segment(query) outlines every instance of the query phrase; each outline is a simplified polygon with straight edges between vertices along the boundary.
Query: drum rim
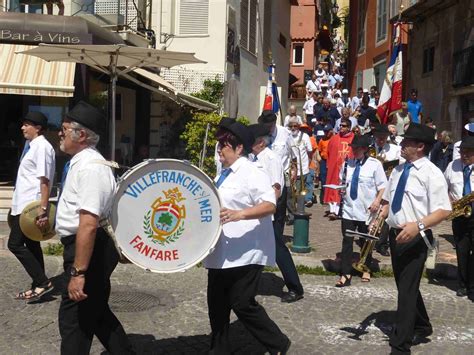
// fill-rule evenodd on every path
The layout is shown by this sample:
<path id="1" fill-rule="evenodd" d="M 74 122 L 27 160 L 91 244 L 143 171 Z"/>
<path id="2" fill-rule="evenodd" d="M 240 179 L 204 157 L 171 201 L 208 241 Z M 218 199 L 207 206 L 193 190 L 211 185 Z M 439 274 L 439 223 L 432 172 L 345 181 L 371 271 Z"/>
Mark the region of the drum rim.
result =
<path id="1" fill-rule="evenodd" d="M 115 230 L 113 227 L 112 215 L 114 210 L 118 204 L 118 198 L 117 198 L 121 183 L 136 170 L 149 164 L 159 162 L 175 162 L 182 163 L 198 170 L 209 183 L 209 186 L 215 191 L 219 205 L 219 212 L 222 207 L 222 201 L 218 190 L 214 183 L 213 179 L 198 167 L 187 160 L 182 160 L 170 158 L 159 158 L 155 159 L 148 159 L 130 168 L 121 176 L 119 181 L 117 181 L 117 185 L 115 190 L 110 212 L 109 220 L 115 235 Z M 117 237 L 116 239 L 117 245 L 123 255 L 133 264 L 148 272 L 163 274 L 169 274 L 173 273 L 184 272 L 200 263 L 213 252 L 222 232 L 223 224 L 219 222 L 218 227 L 209 249 L 200 257 L 190 263 L 186 263 L 186 267 L 177 268 L 173 270 L 154 270 L 140 264 L 132 260 L 123 248 L 119 245 Z"/>

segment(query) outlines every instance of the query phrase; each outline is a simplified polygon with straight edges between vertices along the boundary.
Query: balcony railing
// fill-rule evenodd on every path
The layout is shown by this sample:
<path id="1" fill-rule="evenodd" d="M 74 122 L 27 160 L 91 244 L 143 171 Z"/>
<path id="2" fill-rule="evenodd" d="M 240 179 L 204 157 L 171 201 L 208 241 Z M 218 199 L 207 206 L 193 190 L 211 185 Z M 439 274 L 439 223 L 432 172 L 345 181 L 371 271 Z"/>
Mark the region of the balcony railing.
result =
<path id="1" fill-rule="evenodd" d="M 474 45 L 461 51 L 454 53 L 453 60 L 453 87 L 461 87 L 470 85 L 474 84 Z"/>

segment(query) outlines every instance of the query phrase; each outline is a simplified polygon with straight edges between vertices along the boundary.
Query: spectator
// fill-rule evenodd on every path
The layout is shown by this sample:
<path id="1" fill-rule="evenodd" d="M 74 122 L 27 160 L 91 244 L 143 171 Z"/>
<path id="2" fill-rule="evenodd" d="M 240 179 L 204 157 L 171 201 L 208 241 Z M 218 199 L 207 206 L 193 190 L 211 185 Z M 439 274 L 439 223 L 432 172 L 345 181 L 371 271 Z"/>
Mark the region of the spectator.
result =
<path id="1" fill-rule="evenodd" d="M 344 107 L 351 108 L 352 108 L 352 102 L 348 94 L 350 94 L 349 93 L 348 89 L 343 89 L 342 91 L 342 95 L 341 100 L 344 106 Z"/>
<path id="2" fill-rule="evenodd" d="M 438 141 L 434 145 L 430 154 L 430 161 L 434 164 L 443 172 L 445 171 L 448 165 L 453 159 L 453 144 L 452 133 L 448 131 L 443 130 L 438 137 Z"/>
<path id="3" fill-rule="evenodd" d="M 288 110 L 288 114 L 285 118 L 284 121 L 284 127 L 288 128 L 288 123 L 291 117 L 296 117 L 298 121 L 299 124 L 303 124 L 303 118 L 302 120 L 301 116 L 297 115 L 297 110 L 295 105 L 291 105 Z"/>
<path id="4" fill-rule="evenodd" d="M 421 102 L 417 99 L 418 97 L 418 93 L 417 89 L 412 89 L 411 92 L 410 98 L 407 103 L 408 107 L 408 112 L 410 113 L 412 122 L 416 123 L 420 123 L 422 122 L 423 114 L 423 106 Z"/>
<path id="5" fill-rule="evenodd" d="M 321 82 L 324 80 L 327 80 L 327 74 L 325 70 L 324 71 L 323 66 L 320 62 L 318 65 L 318 67 L 315 71 L 316 78 Z"/>
<path id="6" fill-rule="evenodd" d="M 305 133 L 309 136 L 312 149 L 311 153 L 308 150 L 309 171 L 306 177 L 305 182 L 306 193 L 305 198 L 305 206 L 310 208 L 313 204 L 313 194 L 316 172 L 320 173 L 319 172 L 319 165 L 320 157 L 318 151 L 317 143 L 312 130 L 307 124 L 301 124 L 300 127 L 300 131 Z"/>
<path id="7" fill-rule="evenodd" d="M 312 76 L 311 80 L 308 81 L 306 87 L 306 96 L 308 100 L 312 95 L 312 93 L 317 92 L 321 92 L 320 81 L 317 79 L 316 74 L 312 74 Z"/>
<path id="8" fill-rule="evenodd" d="M 314 116 L 314 106 L 316 103 L 316 93 L 313 93 L 311 97 L 307 100 L 306 101 L 303 106 L 304 114 L 304 122 L 309 123 L 311 124 L 312 120 L 312 119 Z"/>
<path id="9" fill-rule="evenodd" d="M 326 184 L 327 170 L 328 146 L 330 140 L 334 133 L 333 128 L 329 123 L 323 128 L 324 134 L 322 139 L 318 143 L 318 149 L 321 160 L 320 161 L 320 173 L 319 177 L 321 189 L 320 194 L 320 203 L 324 205 L 324 190 L 323 185 Z"/>
<path id="10" fill-rule="evenodd" d="M 388 128 L 390 134 L 388 139 L 390 143 L 398 145 L 400 145 L 400 144 L 403 139 L 403 137 L 399 135 L 398 136 L 398 132 L 396 126 L 392 124 L 390 124 L 389 123 Z"/>
<path id="11" fill-rule="evenodd" d="M 411 116 L 407 108 L 407 104 L 406 102 L 402 102 L 402 109 L 400 112 L 396 112 L 394 115 L 390 116 L 390 120 L 391 124 L 395 125 L 397 130 L 397 133 L 399 136 L 404 134 L 405 131 L 409 125 L 411 121 Z"/>
<path id="12" fill-rule="evenodd" d="M 340 125 L 342 119 L 349 119 L 351 123 L 351 130 L 353 130 L 358 124 L 357 119 L 351 116 L 350 113 L 350 109 L 346 107 L 341 110 L 342 117 L 336 120 L 336 121 L 334 129 L 335 133 L 338 133 L 340 128 L 339 129 Z"/>
<path id="13" fill-rule="evenodd" d="M 363 88 L 361 87 L 360 86 L 357 90 L 357 96 L 354 96 L 351 101 L 352 107 L 352 111 L 354 112 L 360 105 L 363 95 Z"/>

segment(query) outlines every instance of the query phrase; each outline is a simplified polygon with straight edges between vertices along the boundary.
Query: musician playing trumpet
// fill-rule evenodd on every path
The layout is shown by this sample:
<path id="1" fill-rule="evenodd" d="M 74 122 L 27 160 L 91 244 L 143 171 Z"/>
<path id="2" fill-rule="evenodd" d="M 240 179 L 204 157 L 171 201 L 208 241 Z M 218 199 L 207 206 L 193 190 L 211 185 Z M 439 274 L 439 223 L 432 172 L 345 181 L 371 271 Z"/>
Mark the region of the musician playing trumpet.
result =
<path id="1" fill-rule="evenodd" d="M 452 227 L 456 245 L 456 251 L 458 266 L 458 287 L 456 295 L 460 297 L 467 296 L 470 300 L 474 302 L 474 241 L 473 237 L 474 227 L 474 217 L 471 212 L 471 216 L 466 216 L 462 215 L 452 220 Z M 460 150 L 461 158 L 450 162 L 444 174 L 447 181 L 450 200 L 457 201 L 465 196 L 471 195 L 474 184 L 472 172 L 474 165 L 474 136 L 466 136 L 461 140 Z M 471 203 L 472 199 L 468 197 L 466 203 Z"/>
<path id="2" fill-rule="evenodd" d="M 343 197 L 342 223 L 341 226 L 343 236 L 341 258 L 341 276 L 335 286 L 340 287 L 350 286 L 351 282 L 353 243 L 353 238 L 345 233 L 349 230 L 357 230 L 358 232 L 367 233 L 368 229 L 366 222 L 371 213 L 376 213 L 379 209 L 385 187 L 387 180 L 383 167 L 380 161 L 368 155 L 370 140 L 366 134 L 362 136 L 355 136 L 350 145 L 353 152 L 354 158 L 347 161 L 347 166 L 341 169 L 341 181 L 347 181 L 347 188 Z M 362 275 L 362 280 L 366 282 L 370 281 L 370 273 L 365 271 Z M 370 253 L 366 260 L 366 265 L 370 265 L 372 258 Z M 345 180 L 343 175 L 345 170 L 346 175 Z"/>

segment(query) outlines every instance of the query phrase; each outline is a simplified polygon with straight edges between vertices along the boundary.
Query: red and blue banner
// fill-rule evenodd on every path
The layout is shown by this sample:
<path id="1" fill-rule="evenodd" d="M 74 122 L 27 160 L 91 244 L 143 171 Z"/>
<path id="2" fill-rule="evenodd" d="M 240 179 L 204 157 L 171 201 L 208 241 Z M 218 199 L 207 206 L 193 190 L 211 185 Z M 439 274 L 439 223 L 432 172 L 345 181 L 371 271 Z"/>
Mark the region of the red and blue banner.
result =
<path id="1" fill-rule="evenodd" d="M 275 113 L 278 113 L 280 109 L 280 102 L 278 94 L 278 90 L 277 85 L 275 79 L 275 68 L 274 64 L 270 64 L 268 68 L 269 77 L 263 106 L 263 110 L 271 110 Z"/>

